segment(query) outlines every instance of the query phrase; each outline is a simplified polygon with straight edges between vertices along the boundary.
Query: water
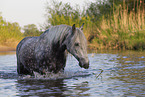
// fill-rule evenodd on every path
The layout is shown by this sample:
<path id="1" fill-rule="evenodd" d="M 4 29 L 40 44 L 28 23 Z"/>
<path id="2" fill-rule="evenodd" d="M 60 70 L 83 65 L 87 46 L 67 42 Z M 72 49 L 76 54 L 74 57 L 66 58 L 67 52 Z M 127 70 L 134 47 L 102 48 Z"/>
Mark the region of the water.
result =
<path id="1" fill-rule="evenodd" d="M 34 77 L 28 76 L 20 77 L 17 75 L 16 68 L 16 59 L 15 52 L 1 52 L 0 55 L 0 97 L 19 97 L 24 96 L 39 97 L 50 97 L 48 96 L 57 97 L 80 96 L 101 97 L 145 97 L 145 51 L 143 52 L 131 51 L 111 51 L 109 52 L 102 52 L 92 53 L 88 54 L 90 62 L 90 68 L 86 70 L 79 67 L 78 63 L 76 59 L 70 55 L 68 56 L 67 60 L 67 64 L 64 73 L 55 74 L 47 75 L 40 75 L 36 73 Z"/>

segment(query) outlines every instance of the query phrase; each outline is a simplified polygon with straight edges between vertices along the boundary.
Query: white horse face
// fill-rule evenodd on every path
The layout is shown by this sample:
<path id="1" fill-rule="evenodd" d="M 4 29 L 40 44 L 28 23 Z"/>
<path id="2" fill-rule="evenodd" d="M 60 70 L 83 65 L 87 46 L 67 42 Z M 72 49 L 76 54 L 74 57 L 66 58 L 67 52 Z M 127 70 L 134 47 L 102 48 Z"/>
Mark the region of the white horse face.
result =
<path id="1" fill-rule="evenodd" d="M 72 32 L 72 34 L 70 38 L 71 38 L 70 41 L 67 42 L 66 47 L 69 53 L 70 52 L 79 62 L 79 66 L 84 68 L 87 69 L 89 68 L 89 62 L 87 54 L 87 41 L 80 27 L 80 30 L 79 28 L 75 28 L 75 25 L 73 25 L 72 30 L 71 34 Z"/>

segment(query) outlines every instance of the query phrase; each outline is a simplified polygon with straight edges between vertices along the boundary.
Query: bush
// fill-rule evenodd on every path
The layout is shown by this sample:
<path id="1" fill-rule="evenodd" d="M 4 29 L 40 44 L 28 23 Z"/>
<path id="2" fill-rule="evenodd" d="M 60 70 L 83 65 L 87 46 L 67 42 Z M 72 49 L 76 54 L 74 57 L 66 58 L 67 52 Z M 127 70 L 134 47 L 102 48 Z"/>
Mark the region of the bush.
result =
<path id="1" fill-rule="evenodd" d="M 18 23 L 14 23 L 6 22 L 0 14 L 0 45 L 7 45 L 15 47 L 20 39 L 22 39 L 22 36 L 21 29 Z"/>

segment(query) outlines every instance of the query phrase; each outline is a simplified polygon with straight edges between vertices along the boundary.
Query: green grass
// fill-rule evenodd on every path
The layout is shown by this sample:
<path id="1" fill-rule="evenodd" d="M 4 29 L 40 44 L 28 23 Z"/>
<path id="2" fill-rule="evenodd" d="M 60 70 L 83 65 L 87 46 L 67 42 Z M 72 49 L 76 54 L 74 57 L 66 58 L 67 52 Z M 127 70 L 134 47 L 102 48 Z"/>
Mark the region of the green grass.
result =
<path id="1" fill-rule="evenodd" d="M 140 7 L 137 8 L 137 13 L 136 13 L 133 11 L 129 13 L 128 14 L 128 9 L 126 5 L 124 3 L 124 6 L 119 6 L 118 9 L 113 12 L 113 16 L 109 16 L 111 17 L 108 19 L 103 18 L 101 22 L 99 27 L 96 27 L 96 32 L 98 32 L 97 37 L 94 38 L 90 43 L 90 47 L 92 46 L 93 48 L 98 49 L 112 49 L 135 50 L 141 50 L 145 49 L 145 13 L 144 9 L 140 9 Z"/>

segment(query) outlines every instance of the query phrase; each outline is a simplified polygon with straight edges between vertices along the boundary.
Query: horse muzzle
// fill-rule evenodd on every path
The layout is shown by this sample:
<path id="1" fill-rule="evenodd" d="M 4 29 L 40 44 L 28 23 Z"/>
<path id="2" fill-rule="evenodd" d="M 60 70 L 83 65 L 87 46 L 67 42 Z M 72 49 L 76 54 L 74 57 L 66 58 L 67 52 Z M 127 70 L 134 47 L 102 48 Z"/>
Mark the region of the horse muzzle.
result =
<path id="1" fill-rule="evenodd" d="M 82 68 L 88 69 L 89 67 L 89 61 L 84 59 L 81 59 L 79 62 L 79 66 Z"/>

